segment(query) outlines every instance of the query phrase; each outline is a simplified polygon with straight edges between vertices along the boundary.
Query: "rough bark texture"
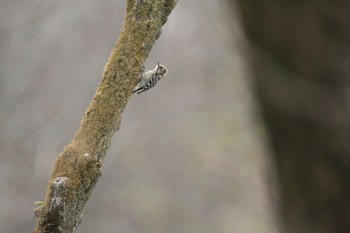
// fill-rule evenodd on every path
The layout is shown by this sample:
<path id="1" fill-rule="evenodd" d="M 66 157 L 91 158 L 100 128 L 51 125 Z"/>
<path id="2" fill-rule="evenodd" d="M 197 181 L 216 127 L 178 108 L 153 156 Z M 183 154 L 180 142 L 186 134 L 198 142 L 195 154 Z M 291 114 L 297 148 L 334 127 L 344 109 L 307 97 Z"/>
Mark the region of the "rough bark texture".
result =
<path id="1" fill-rule="evenodd" d="M 348 0 L 334 1 L 329 0 L 319 1 L 286 1 L 282 0 L 264 1 L 238 0 L 246 33 L 252 43 L 253 59 L 252 72 L 256 82 L 257 96 L 261 104 L 261 111 L 268 128 L 274 153 L 274 160 L 277 168 L 280 197 L 280 212 L 283 223 L 282 232 L 315 233 L 350 233 L 350 85 L 350 5 Z"/>
<path id="2" fill-rule="evenodd" d="M 101 175 L 101 168 L 104 157 L 110 145 L 112 137 L 120 125 L 123 112 L 141 73 L 143 65 L 154 43 L 161 33 L 161 27 L 166 21 L 168 16 L 175 6 L 176 0 L 128 0 L 127 5 L 127 12 L 122 32 L 105 68 L 102 80 L 95 95 L 82 120 L 80 127 L 72 141 L 57 158 L 50 180 L 45 202 L 41 211 L 41 216 L 34 232 L 41 233 L 48 232 L 52 233 L 59 232 L 75 232 L 82 218 L 83 209 L 91 194 L 96 183 Z"/>

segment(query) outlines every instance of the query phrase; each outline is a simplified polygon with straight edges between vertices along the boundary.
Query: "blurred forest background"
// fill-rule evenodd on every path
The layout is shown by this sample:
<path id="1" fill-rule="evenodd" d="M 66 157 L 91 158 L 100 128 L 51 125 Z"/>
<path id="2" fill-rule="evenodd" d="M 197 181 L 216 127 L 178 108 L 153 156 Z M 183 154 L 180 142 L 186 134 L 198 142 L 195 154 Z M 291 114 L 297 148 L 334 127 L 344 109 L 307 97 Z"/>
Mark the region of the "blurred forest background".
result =
<path id="1" fill-rule="evenodd" d="M 146 63 L 146 69 L 152 69 L 158 61 L 167 66 L 170 74 L 156 88 L 139 96 L 133 96 L 127 107 L 121 129 L 116 134 L 103 166 L 102 176 L 85 210 L 83 221 L 77 232 L 180 232 L 184 233 L 207 232 L 275 232 L 267 193 L 269 189 L 265 174 L 266 154 L 259 131 L 261 127 L 255 115 L 241 52 L 242 33 L 235 16 L 227 7 L 226 1 L 216 1 L 204 0 L 199 4 L 195 1 L 179 1 L 165 26 Z M 29 232 L 35 227 L 36 221 L 33 211 L 35 201 L 44 200 L 48 179 L 57 155 L 72 138 L 83 114 L 97 87 L 105 64 L 120 32 L 126 7 L 125 0 L 31 1 L 1 0 L 0 15 L 0 160 L 0 232 Z"/>

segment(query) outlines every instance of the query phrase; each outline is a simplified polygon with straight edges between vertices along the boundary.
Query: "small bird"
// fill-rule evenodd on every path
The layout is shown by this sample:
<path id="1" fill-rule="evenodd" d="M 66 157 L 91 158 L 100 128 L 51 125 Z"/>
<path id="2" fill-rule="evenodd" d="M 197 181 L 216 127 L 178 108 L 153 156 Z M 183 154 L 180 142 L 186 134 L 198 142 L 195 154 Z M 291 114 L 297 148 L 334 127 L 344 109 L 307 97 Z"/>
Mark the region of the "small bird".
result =
<path id="1" fill-rule="evenodd" d="M 167 73 L 168 72 L 165 66 L 162 65 L 158 62 L 156 66 L 153 70 L 148 71 L 142 74 L 142 75 L 138 84 L 135 88 L 132 93 L 135 93 L 140 94 L 145 91 L 155 86 L 159 80 L 163 78 Z"/>

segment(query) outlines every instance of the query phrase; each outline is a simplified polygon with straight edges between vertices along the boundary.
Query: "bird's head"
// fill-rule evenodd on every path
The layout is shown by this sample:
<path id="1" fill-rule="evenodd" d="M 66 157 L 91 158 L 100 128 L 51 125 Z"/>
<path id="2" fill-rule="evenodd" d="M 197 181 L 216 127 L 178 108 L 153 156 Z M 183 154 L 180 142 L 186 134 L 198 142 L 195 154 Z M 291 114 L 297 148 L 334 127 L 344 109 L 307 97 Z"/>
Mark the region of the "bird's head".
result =
<path id="1" fill-rule="evenodd" d="M 160 64 L 159 63 L 158 61 L 156 68 L 155 67 L 157 75 L 159 78 L 159 79 L 165 76 L 168 72 L 167 68 L 164 66 Z"/>

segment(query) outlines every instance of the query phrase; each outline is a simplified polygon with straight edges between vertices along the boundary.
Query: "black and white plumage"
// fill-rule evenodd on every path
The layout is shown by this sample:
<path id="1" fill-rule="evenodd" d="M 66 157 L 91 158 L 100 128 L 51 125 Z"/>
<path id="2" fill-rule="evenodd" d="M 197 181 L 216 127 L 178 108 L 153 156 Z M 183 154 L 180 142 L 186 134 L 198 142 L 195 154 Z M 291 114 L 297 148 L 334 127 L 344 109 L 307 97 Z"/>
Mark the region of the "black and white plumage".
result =
<path id="1" fill-rule="evenodd" d="M 142 74 L 140 81 L 133 91 L 133 93 L 135 93 L 139 94 L 143 92 L 148 90 L 156 85 L 158 81 L 164 77 L 167 73 L 168 72 L 165 66 L 162 65 L 158 62 L 156 67 L 152 70 L 146 72 Z"/>

